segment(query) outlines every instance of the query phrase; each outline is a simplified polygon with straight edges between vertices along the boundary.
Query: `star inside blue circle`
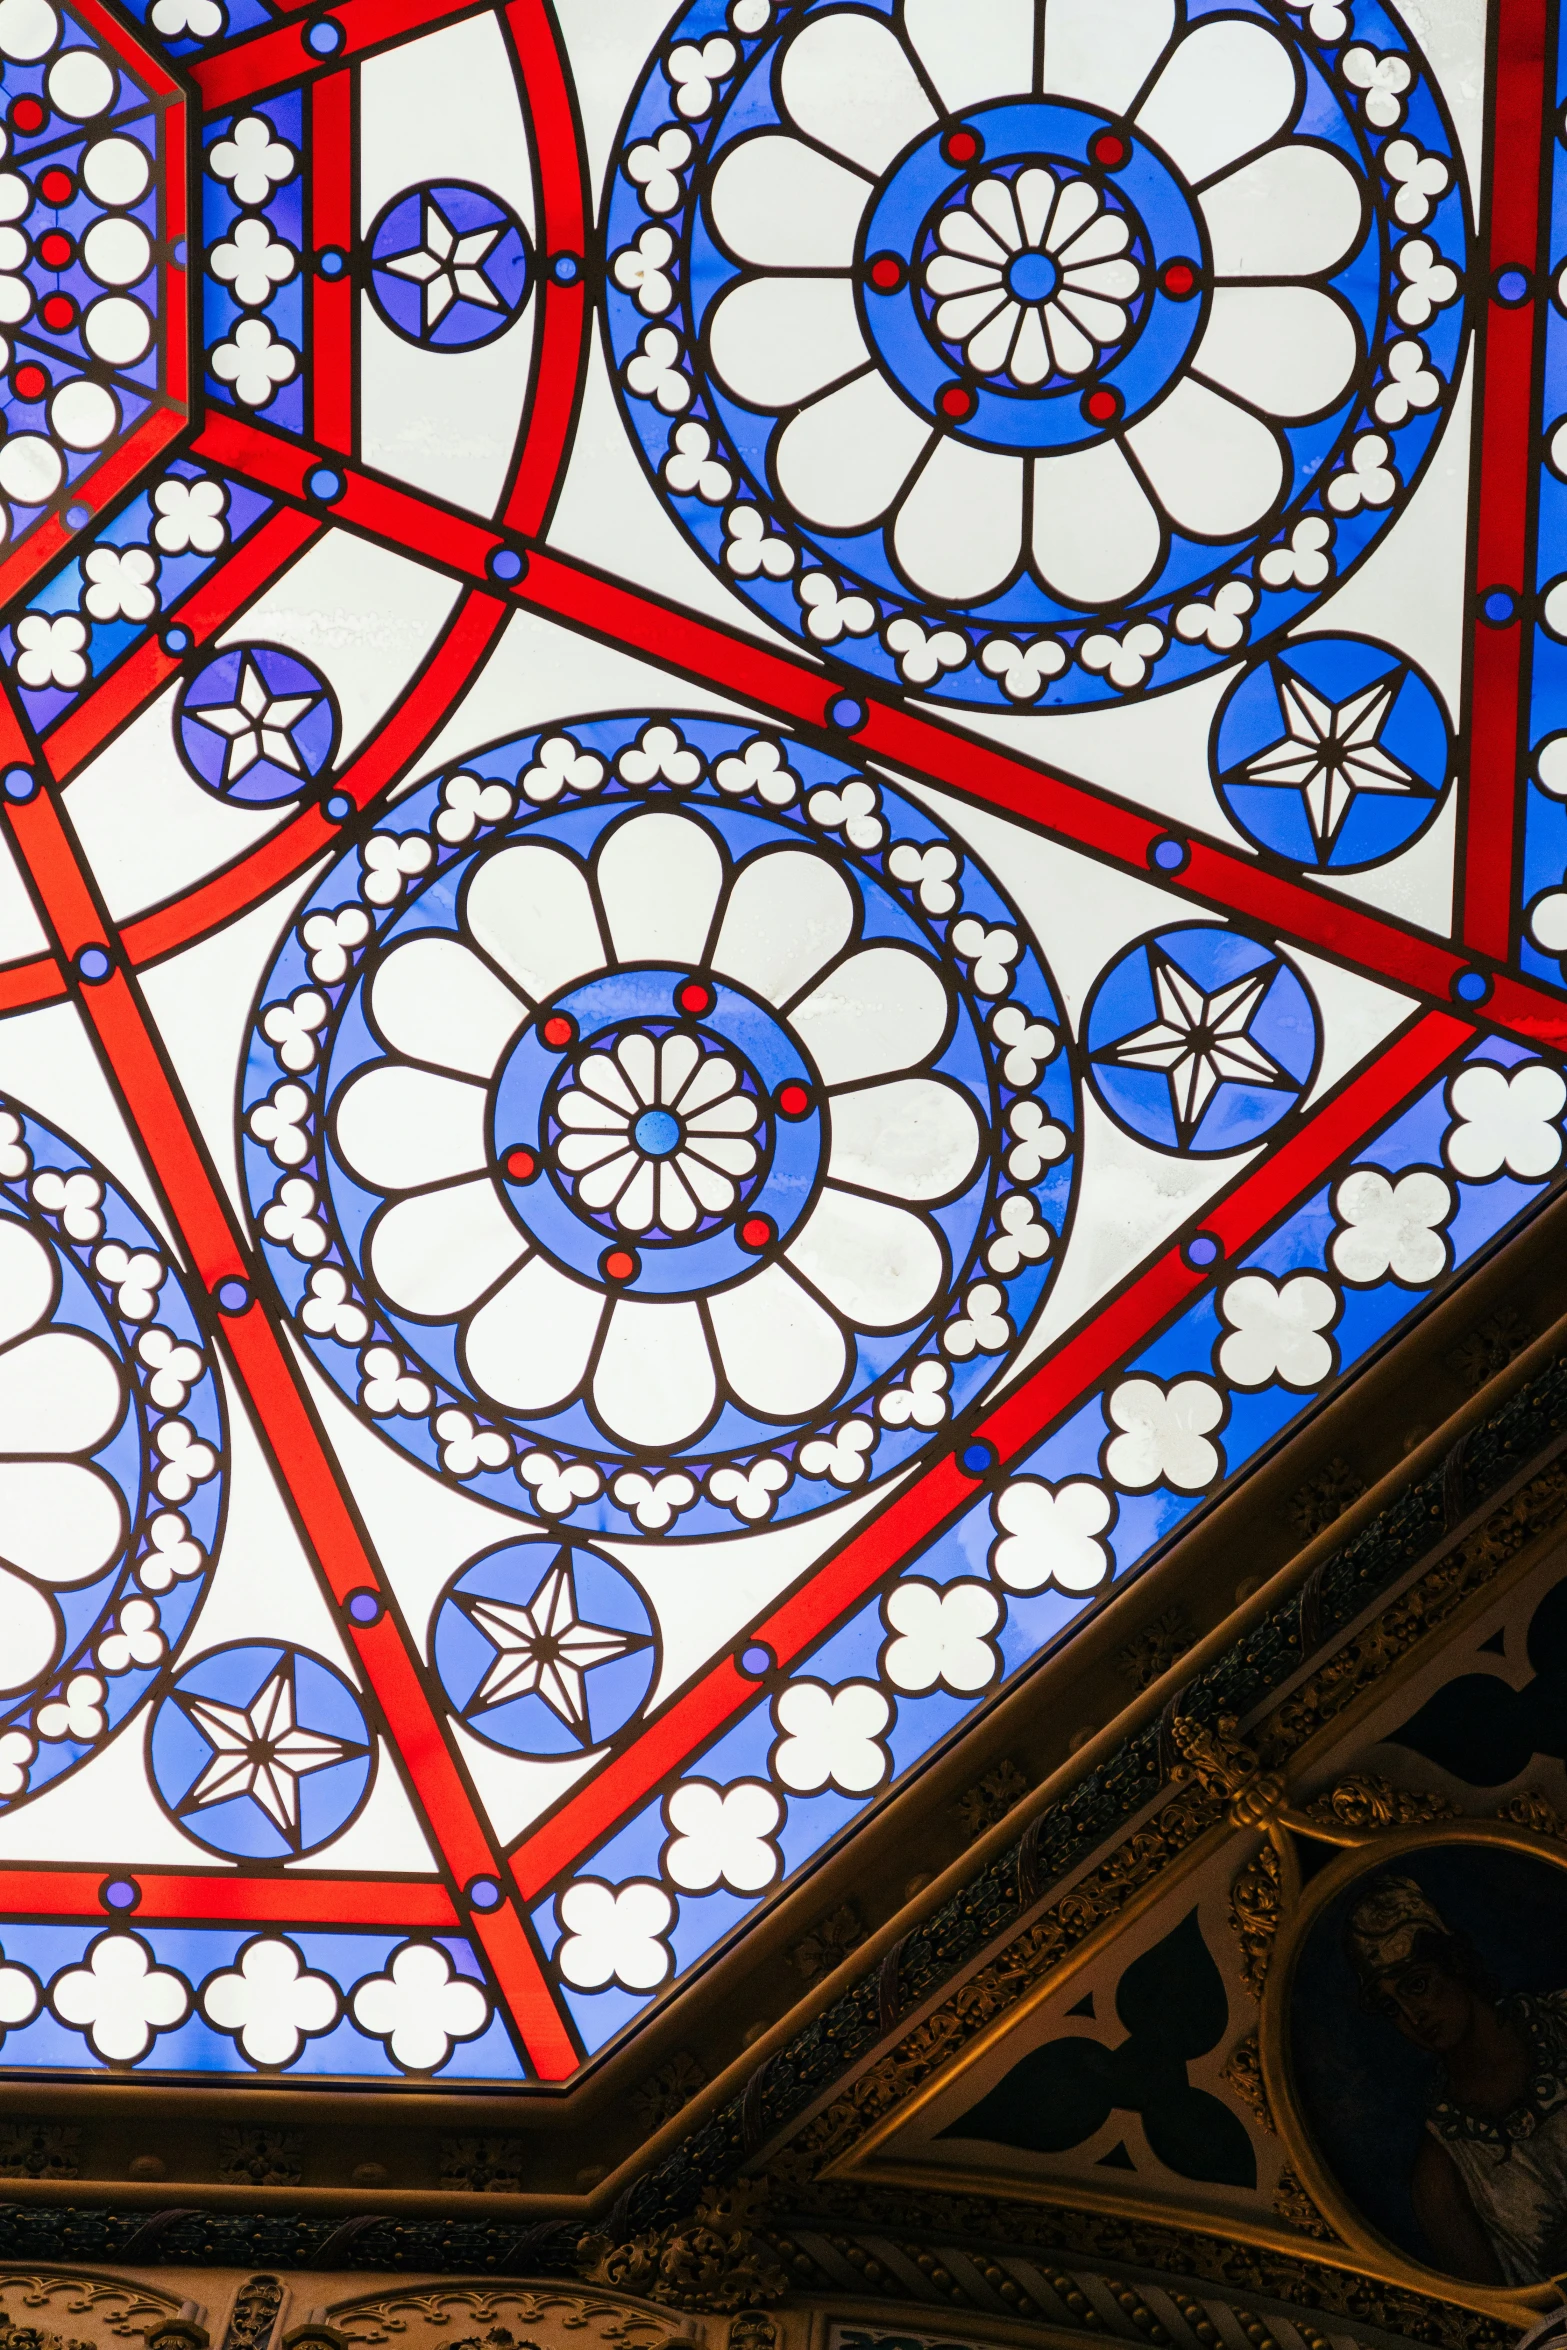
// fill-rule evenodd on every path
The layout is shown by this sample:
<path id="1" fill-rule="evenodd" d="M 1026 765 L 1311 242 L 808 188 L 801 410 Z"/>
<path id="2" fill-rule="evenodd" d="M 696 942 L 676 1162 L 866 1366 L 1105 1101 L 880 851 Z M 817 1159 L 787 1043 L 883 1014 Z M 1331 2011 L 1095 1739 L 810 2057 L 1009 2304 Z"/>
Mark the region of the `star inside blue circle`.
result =
<path id="1" fill-rule="evenodd" d="M 1085 1025 L 1090 1076 L 1100 1100 L 1121 1125 L 1157 1148 L 1186 1155 L 1212 1155 L 1243 1149 L 1265 1135 L 1294 1109 L 1315 1072 L 1320 1026 L 1307 988 L 1278 951 L 1234 929 L 1197 923 L 1150 935 L 1126 949 L 1102 974 L 1090 998 Z"/>
<path id="2" fill-rule="evenodd" d="M 427 182 L 397 198 L 381 213 L 370 234 L 370 292 L 385 322 L 406 340 L 437 351 L 473 348 L 502 334 L 524 308 L 532 286 L 532 259 L 526 234 L 511 207 L 487 191 L 463 182 Z"/>
<path id="3" fill-rule="evenodd" d="M 254 1861 L 280 1861 L 311 1851 L 336 1837 L 354 1816 L 367 1791 L 375 1755 L 358 1700 L 343 1675 L 316 1655 L 284 1643 L 243 1643 L 213 1651 L 187 1666 L 154 1715 L 149 1745 L 153 1782 L 163 1802 L 186 1832 L 219 1853 Z"/>
<path id="4" fill-rule="evenodd" d="M 489 1743 L 514 1753 L 542 1757 L 578 1753 L 602 1745 L 641 1712 L 659 1660 L 652 1619 L 637 1584 L 606 1555 L 588 1546 L 539 1537 L 503 1545 L 472 1562 L 446 1588 L 433 1621 L 434 1664 L 449 1702 L 470 1730 Z"/>
<path id="5" fill-rule="evenodd" d="M 273 645 L 242 645 L 228 649 L 203 664 L 187 681 L 177 704 L 175 733 L 182 760 L 196 781 L 217 797 L 248 806 L 271 806 L 298 798 L 329 765 L 338 739 L 337 711 L 325 677 L 310 663 Z"/>
<path id="6" fill-rule="evenodd" d="M 1324 635 L 1298 641 L 1247 669 L 1227 696 L 1215 724 L 1210 756 L 1217 790 L 1229 815 L 1251 839 L 1297 866 L 1344 871 L 1377 864 L 1408 846 L 1431 824 L 1451 773 L 1451 739 L 1442 706 L 1428 679 L 1403 656 L 1375 642 L 1352 636 Z"/>

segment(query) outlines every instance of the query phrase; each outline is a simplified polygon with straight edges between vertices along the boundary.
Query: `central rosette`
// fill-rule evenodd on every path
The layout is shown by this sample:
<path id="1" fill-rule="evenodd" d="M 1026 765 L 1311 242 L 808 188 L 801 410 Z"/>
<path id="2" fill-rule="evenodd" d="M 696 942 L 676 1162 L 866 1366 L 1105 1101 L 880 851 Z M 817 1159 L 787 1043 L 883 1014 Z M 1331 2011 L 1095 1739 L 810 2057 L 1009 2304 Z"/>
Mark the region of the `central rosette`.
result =
<path id="1" fill-rule="evenodd" d="M 1115 208 L 1102 187 L 1057 165 L 1027 164 L 1012 177 L 987 175 L 968 187 L 934 224 L 935 251 L 922 262 L 922 284 L 935 332 L 977 375 L 1002 378 L 1020 391 L 1035 391 L 1054 381 L 1079 381 L 1125 341 L 1146 275 L 1138 249 L 1143 243 L 1140 223 L 1123 208 Z"/>
<path id="2" fill-rule="evenodd" d="M 612 1030 L 572 1064 L 550 1107 L 550 1159 L 564 1190 L 591 1214 L 624 1233 L 679 1239 L 732 1215 L 763 1162 L 756 1137 L 766 1109 L 755 1074 L 708 1032 L 641 1025 L 618 1033 Z M 675 992 L 711 998 L 699 981 Z"/>

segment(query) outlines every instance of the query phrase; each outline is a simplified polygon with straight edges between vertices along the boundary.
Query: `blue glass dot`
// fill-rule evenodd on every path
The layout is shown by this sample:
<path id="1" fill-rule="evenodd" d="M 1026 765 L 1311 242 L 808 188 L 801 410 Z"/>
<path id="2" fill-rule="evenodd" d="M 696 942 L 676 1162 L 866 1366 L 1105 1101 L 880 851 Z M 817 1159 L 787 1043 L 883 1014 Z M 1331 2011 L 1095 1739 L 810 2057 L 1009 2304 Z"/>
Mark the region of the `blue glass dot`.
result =
<path id="1" fill-rule="evenodd" d="M 997 1456 L 994 1446 L 982 1441 L 978 1441 L 965 1446 L 959 1454 L 959 1465 L 969 1475 L 977 1478 L 987 1474 L 996 1466 Z"/>
<path id="2" fill-rule="evenodd" d="M 832 725 L 849 732 L 855 731 L 864 724 L 867 714 L 865 705 L 853 696 L 843 695 L 834 698 L 829 706 L 827 715 Z"/>
<path id="3" fill-rule="evenodd" d="M 24 767 L 12 767 L 5 772 L 4 785 L 6 796 L 16 802 L 28 802 L 35 794 L 38 787 L 37 778 L 33 771 Z"/>
<path id="4" fill-rule="evenodd" d="M 176 267 L 182 269 L 188 267 L 188 248 L 185 240 L 181 238 L 176 240 L 172 248 L 171 256 Z"/>
<path id="5" fill-rule="evenodd" d="M 522 576 L 526 568 L 525 559 L 519 551 L 505 546 L 494 551 L 489 560 L 489 566 L 492 576 L 504 582 L 513 582 Z"/>
<path id="6" fill-rule="evenodd" d="M 327 248 L 318 254 L 316 265 L 319 274 L 330 280 L 336 280 L 342 277 L 348 266 L 346 256 L 339 248 Z"/>
<path id="7" fill-rule="evenodd" d="M 112 967 L 111 959 L 107 951 L 100 945 L 89 945 L 80 950 L 76 958 L 76 967 L 82 979 L 91 984 L 100 983 L 108 977 Z"/>
<path id="8" fill-rule="evenodd" d="M 65 519 L 72 530 L 84 529 L 92 519 L 91 512 L 85 505 L 73 504 L 66 509 Z"/>
<path id="9" fill-rule="evenodd" d="M 381 1598 L 378 1593 L 370 1590 L 359 1590 L 350 1595 L 346 1604 L 346 1612 L 354 1623 L 363 1626 L 372 1625 L 379 1621 L 383 1611 Z"/>
<path id="10" fill-rule="evenodd" d="M 219 1309 L 226 1314 L 237 1314 L 245 1311 L 250 1302 L 251 1293 L 248 1285 L 243 1279 L 236 1277 L 227 1277 L 218 1284 L 215 1294 Z"/>
<path id="11" fill-rule="evenodd" d="M 1494 588 L 1483 594 L 1481 607 L 1483 616 L 1487 622 L 1495 626 L 1504 626 L 1515 618 L 1517 610 L 1517 598 L 1510 590 L 1503 588 Z"/>
<path id="12" fill-rule="evenodd" d="M 772 1651 L 762 1643 L 751 1643 L 740 1654 L 739 1661 L 740 1669 L 750 1677 L 761 1678 L 773 1669 L 775 1661 Z"/>
<path id="13" fill-rule="evenodd" d="M 345 823 L 354 811 L 354 803 L 349 795 L 339 792 L 331 793 L 324 803 L 324 812 L 330 820 L 336 823 Z"/>
<path id="14" fill-rule="evenodd" d="M 345 37 L 342 26 L 330 18 L 326 18 L 311 26 L 306 35 L 306 45 L 314 55 L 323 57 L 335 54 L 342 45 Z"/>
<path id="15" fill-rule="evenodd" d="M 1174 872 L 1183 868 L 1189 859 L 1189 849 L 1184 842 L 1168 836 L 1155 842 L 1150 852 L 1150 858 L 1153 865 L 1163 871 Z"/>
<path id="16" fill-rule="evenodd" d="M 165 651 L 172 655 L 182 655 L 189 650 L 193 642 L 192 632 L 181 624 L 170 625 L 163 633 L 162 642 Z"/>
<path id="17" fill-rule="evenodd" d="M 1210 1234 L 1199 1234 L 1194 1236 L 1185 1244 L 1183 1255 L 1188 1265 L 1198 1268 L 1206 1267 L 1214 1263 L 1221 1254 L 1219 1243 Z"/>
<path id="18" fill-rule="evenodd" d="M 345 485 L 343 476 L 335 469 L 323 466 L 312 469 L 307 478 L 307 488 L 314 498 L 327 503 L 334 502 L 342 496 Z"/>
<path id="19" fill-rule="evenodd" d="M 1491 991 L 1491 982 L 1487 974 L 1471 969 L 1460 972 L 1452 982 L 1452 994 L 1457 1000 L 1473 1004 L 1483 1002 Z"/>
<path id="20" fill-rule="evenodd" d="M 118 1877 L 106 1880 L 101 1889 L 100 1898 L 106 1908 L 116 1911 L 127 1911 L 136 1907 L 140 1898 L 139 1888 L 133 1879 Z"/>
<path id="21" fill-rule="evenodd" d="M 570 253 L 560 253 L 553 258 L 550 265 L 550 273 L 553 281 L 564 286 L 576 283 L 582 273 L 582 263 L 577 255 Z"/>
<path id="22" fill-rule="evenodd" d="M 681 1138 L 681 1123 L 672 1113 L 661 1109 L 652 1109 L 643 1113 L 635 1122 L 633 1133 L 637 1146 L 651 1157 L 666 1157 L 678 1148 Z"/>
<path id="23" fill-rule="evenodd" d="M 467 1898 L 471 1906 L 481 1911 L 492 1911 L 499 1906 L 503 1897 L 501 1885 L 492 1877 L 481 1875 L 471 1880 L 466 1888 Z"/>
<path id="24" fill-rule="evenodd" d="M 1495 296 L 1506 305 L 1516 305 L 1524 301 L 1530 293 L 1530 279 L 1524 271 L 1514 266 L 1500 271 L 1495 280 Z"/>
<path id="25" fill-rule="evenodd" d="M 1019 254 L 1010 264 L 1005 272 L 1008 289 L 1018 301 L 1025 303 L 1044 302 L 1055 292 L 1060 273 L 1056 263 L 1049 254 L 1041 251 L 1028 251 Z"/>

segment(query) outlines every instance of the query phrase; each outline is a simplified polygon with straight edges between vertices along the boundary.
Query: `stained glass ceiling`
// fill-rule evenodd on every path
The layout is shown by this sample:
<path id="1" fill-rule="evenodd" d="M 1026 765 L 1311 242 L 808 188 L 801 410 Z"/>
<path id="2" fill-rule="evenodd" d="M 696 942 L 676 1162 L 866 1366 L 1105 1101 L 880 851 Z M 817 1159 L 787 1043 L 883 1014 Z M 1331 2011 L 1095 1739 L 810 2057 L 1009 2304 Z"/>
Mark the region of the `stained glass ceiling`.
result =
<path id="1" fill-rule="evenodd" d="M 0 0 L 4 831 L 0 894 L 0 2066 L 26 2073 L 511 2085 L 564 2082 L 727 1944 L 1561 1181 L 1567 1101 L 1567 541 L 1554 421 L 1562 363 L 1543 11 L 1452 4 L 1423 26 L 1372 0 L 804 0 L 448 5 L 439 0 Z"/>

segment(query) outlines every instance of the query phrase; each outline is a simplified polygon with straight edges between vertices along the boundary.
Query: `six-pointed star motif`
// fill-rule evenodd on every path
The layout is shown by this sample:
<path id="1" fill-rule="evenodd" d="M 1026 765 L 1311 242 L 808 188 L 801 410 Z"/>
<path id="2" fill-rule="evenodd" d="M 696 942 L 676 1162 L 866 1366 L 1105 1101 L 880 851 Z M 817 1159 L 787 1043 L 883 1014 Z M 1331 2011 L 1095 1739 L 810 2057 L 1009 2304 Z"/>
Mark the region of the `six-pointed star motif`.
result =
<path id="1" fill-rule="evenodd" d="M 180 1806 L 181 1811 L 201 1810 L 249 1794 L 291 1843 L 299 1840 L 299 1781 L 303 1776 L 363 1754 L 364 1746 L 301 1726 L 297 1721 L 292 1663 L 285 1659 L 268 1678 L 246 1707 L 228 1705 L 204 1696 L 181 1696 L 183 1709 L 213 1751 L 213 1757 Z"/>
<path id="2" fill-rule="evenodd" d="M 224 760 L 223 783 L 230 784 L 262 758 L 289 772 L 303 776 L 305 769 L 293 739 L 293 729 L 321 698 L 318 694 L 274 696 L 253 659 L 243 659 L 235 701 L 189 710 L 188 717 L 227 738 L 229 746 Z"/>
<path id="3" fill-rule="evenodd" d="M 1095 1058 L 1114 1066 L 1163 1072 L 1168 1080 L 1172 1113 L 1181 1149 L 1189 1148 L 1208 1105 L 1220 1084 L 1233 1081 L 1274 1090 L 1296 1087 L 1289 1072 L 1249 1036 L 1249 1029 L 1280 966 L 1275 959 L 1207 993 L 1165 953 L 1152 945 L 1148 951 L 1158 1015 L 1154 1021 L 1102 1050 Z"/>
<path id="4" fill-rule="evenodd" d="M 1328 856 L 1359 792 L 1432 796 L 1430 785 L 1380 745 L 1378 737 L 1391 712 L 1405 673 L 1397 668 L 1336 705 L 1308 686 L 1280 664 L 1273 673 L 1286 729 L 1285 737 L 1247 760 L 1240 771 L 1249 784 L 1300 792 L 1319 858 Z"/>
<path id="5" fill-rule="evenodd" d="M 479 268 L 502 232 L 503 222 L 459 235 L 434 198 L 427 194 L 423 200 L 422 245 L 383 263 L 389 271 L 423 285 L 423 321 L 425 334 L 431 333 L 453 301 L 462 298 L 482 307 L 501 309 L 501 299 Z"/>
<path id="6" fill-rule="evenodd" d="M 472 1703 L 474 1708 L 486 1710 L 533 1693 L 585 1744 L 592 1743 L 584 1678 L 595 1667 L 613 1662 L 647 1645 L 646 1636 L 586 1622 L 580 1615 L 568 1553 L 561 1552 L 526 1605 L 476 1597 L 463 1599 L 464 1609 L 498 1653 Z"/>

